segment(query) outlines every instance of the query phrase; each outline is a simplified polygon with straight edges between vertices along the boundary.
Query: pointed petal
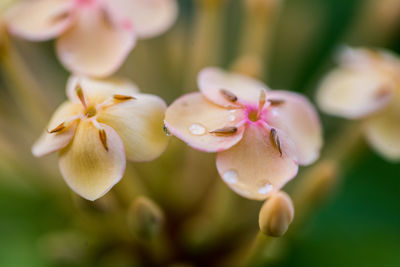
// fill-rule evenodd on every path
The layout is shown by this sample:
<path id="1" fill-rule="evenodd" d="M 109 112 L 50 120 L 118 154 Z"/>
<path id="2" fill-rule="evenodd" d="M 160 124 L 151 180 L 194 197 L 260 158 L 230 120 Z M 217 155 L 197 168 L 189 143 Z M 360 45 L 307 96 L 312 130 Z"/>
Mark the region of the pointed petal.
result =
<path id="1" fill-rule="evenodd" d="M 219 173 L 226 184 L 237 193 L 246 198 L 258 200 L 263 200 L 281 188 L 297 174 L 298 166 L 295 157 L 294 145 L 286 135 L 282 132 L 278 131 L 279 138 L 283 154 L 281 155 L 271 141 L 270 132 L 263 127 L 252 124 L 246 129 L 242 140 L 236 145 L 225 151 L 217 153 L 217 168 Z"/>
<path id="2" fill-rule="evenodd" d="M 360 69 L 356 68 L 339 68 L 330 73 L 322 82 L 317 93 L 317 101 L 321 109 L 329 114 L 336 115 L 351 119 L 360 118 L 376 111 L 386 106 L 392 98 L 396 85 L 393 80 L 376 70 L 364 68 Z"/>
<path id="3" fill-rule="evenodd" d="M 290 138 L 294 142 L 299 163 L 303 165 L 307 165 L 312 163 L 319 157 L 319 153 L 322 145 L 322 131 L 320 122 L 316 111 L 312 105 L 305 97 L 298 94 L 286 91 L 269 91 L 267 95 L 267 100 L 284 100 L 281 104 L 275 106 L 273 105 L 269 108 L 265 115 L 265 119 L 270 126 L 276 128 L 283 130 Z"/>
<path id="4" fill-rule="evenodd" d="M 242 120 L 243 116 L 242 110 L 238 110 L 230 111 L 214 104 L 203 97 L 201 93 L 190 93 L 181 97 L 169 106 L 166 112 L 165 123 L 169 131 L 174 135 L 185 142 L 190 146 L 198 150 L 209 152 L 215 152 L 225 150 L 239 142 L 242 137 L 244 126 L 239 127 L 235 133 L 222 136 L 211 133 L 210 132 L 228 127 L 234 126 Z"/>
<path id="5" fill-rule="evenodd" d="M 104 79 L 99 79 L 91 78 L 83 76 L 74 75 L 69 78 L 67 83 L 66 92 L 67 95 L 70 100 L 77 103 L 81 103 L 76 93 L 76 88 L 78 84 L 79 84 L 83 91 L 85 97 L 88 102 L 92 104 L 98 104 L 110 98 L 115 94 L 130 96 L 136 95 L 139 91 L 136 85 L 129 80 L 121 78 L 115 77 Z"/>
<path id="6" fill-rule="evenodd" d="M 111 22 L 101 9 L 97 8 L 81 8 L 77 14 L 77 20 L 75 24 L 57 40 L 57 52 L 62 62 L 70 72 L 99 77 L 109 76 L 120 67 L 134 46 L 136 39 L 132 29 L 126 28 L 118 27 Z"/>
<path id="7" fill-rule="evenodd" d="M 88 119 L 80 122 L 79 127 L 77 127 L 76 133 L 72 143 L 61 151 L 59 163 L 60 170 L 67 184 L 78 194 L 88 200 L 96 200 L 108 192 L 114 185 L 120 181 L 124 173 L 126 163 L 125 154 L 122 141 L 116 132 L 110 127 L 106 125 L 100 124 L 105 131 L 107 140 L 108 152 L 104 147 L 99 137 L 99 131 Z"/>
<path id="8" fill-rule="evenodd" d="M 106 0 L 105 2 L 113 15 L 114 19 L 123 24 L 130 23 L 137 34 L 138 34 L 139 38 L 148 38 L 153 37 L 162 33 L 169 29 L 176 19 L 178 14 L 178 6 L 176 0 L 132 0 L 128 1 L 124 0 Z"/>
<path id="9" fill-rule="evenodd" d="M 54 133 L 47 132 L 50 131 L 80 112 L 81 106 L 72 103 L 68 101 L 60 105 L 53 115 L 46 129 L 42 134 L 39 139 L 35 142 L 32 148 L 32 152 L 34 156 L 39 157 L 53 152 L 65 147 L 73 138 L 77 122 L 73 123 L 60 132 Z"/>
<path id="10" fill-rule="evenodd" d="M 400 161 L 400 110 L 399 106 L 391 105 L 388 109 L 373 116 L 365 120 L 365 124 L 366 134 L 367 139 L 377 152 L 387 159 L 393 161 Z"/>
<path id="11" fill-rule="evenodd" d="M 9 31 L 13 34 L 32 41 L 40 41 L 52 39 L 66 30 L 70 25 L 72 21 L 71 13 L 70 12 L 72 8 L 72 1 L 66 0 L 28 0 L 24 1 L 20 1 L 12 7 L 6 15 L 6 19 Z"/>
<path id="12" fill-rule="evenodd" d="M 165 102 L 160 98 L 156 96 L 145 94 L 136 94 L 135 99 L 126 101 L 122 103 L 111 106 L 107 108 L 99 114 L 98 121 L 110 126 L 116 131 L 123 141 L 126 153 L 127 159 L 133 161 L 149 161 L 158 157 L 165 149 L 169 139 L 163 131 L 163 123 L 166 107 Z"/>
<path id="13" fill-rule="evenodd" d="M 249 77 L 238 74 L 226 72 L 218 68 L 212 67 L 208 67 L 201 71 L 198 76 L 198 86 L 203 95 L 216 104 L 224 106 L 231 106 L 235 103 L 226 98 L 221 92 L 221 90 L 225 90 L 231 93 L 237 97 L 237 102 L 242 104 L 253 105 L 257 106 L 259 99 L 262 90 L 267 90 L 268 88 L 266 85 L 256 80 Z"/>

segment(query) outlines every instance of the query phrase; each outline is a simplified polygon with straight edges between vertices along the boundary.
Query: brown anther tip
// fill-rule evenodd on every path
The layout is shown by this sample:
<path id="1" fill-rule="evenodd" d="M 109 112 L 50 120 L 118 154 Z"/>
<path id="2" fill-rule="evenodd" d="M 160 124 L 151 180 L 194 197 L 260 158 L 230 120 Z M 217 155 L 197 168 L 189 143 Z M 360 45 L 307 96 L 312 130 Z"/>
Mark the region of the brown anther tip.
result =
<path id="1" fill-rule="evenodd" d="M 114 94 L 113 97 L 115 100 L 124 101 L 137 99 L 135 97 L 131 96 L 116 94 Z"/>
<path id="2" fill-rule="evenodd" d="M 269 103 L 273 106 L 279 106 L 283 104 L 284 104 L 285 101 L 281 99 L 269 99 L 268 102 L 271 102 Z"/>
<path id="3" fill-rule="evenodd" d="M 55 128 L 47 132 L 50 133 L 56 133 L 62 131 L 64 128 L 65 130 L 65 124 L 64 122 L 60 124 Z"/>
<path id="4" fill-rule="evenodd" d="M 280 155 L 281 158 L 283 154 L 282 151 L 279 137 L 277 133 L 276 129 L 272 128 L 270 132 L 270 139 L 272 143 L 276 150 L 277 149 L 279 151 Z"/>
<path id="5" fill-rule="evenodd" d="M 236 133 L 238 129 L 239 128 L 232 126 L 228 126 L 230 127 L 226 127 L 219 129 L 211 131 L 210 132 L 210 133 L 220 136 L 230 135 Z"/>
<path id="6" fill-rule="evenodd" d="M 238 99 L 236 95 L 229 91 L 225 89 L 220 89 L 219 91 L 225 99 L 226 99 L 231 102 L 236 102 Z"/>
<path id="7" fill-rule="evenodd" d="M 106 133 L 104 129 L 99 129 L 99 136 L 103 146 L 104 147 L 106 151 L 108 151 L 107 138 L 107 137 Z"/>
<path id="8" fill-rule="evenodd" d="M 382 99 L 383 99 L 391 95 L 392 91 L 391 89 L 385 86 L 382 86 L 377 92 L 375 95 L 375 98 L 379 100 Z"/>
<path id="9" fill-rule="evenodd" d="M 62 13 L 57 14 L 51 18 L 52 23 L 56 23 L 61 22 L 66 19 L 70 16 L 70 12 L 66 11 L 64 12 L 60 12 Z"/>

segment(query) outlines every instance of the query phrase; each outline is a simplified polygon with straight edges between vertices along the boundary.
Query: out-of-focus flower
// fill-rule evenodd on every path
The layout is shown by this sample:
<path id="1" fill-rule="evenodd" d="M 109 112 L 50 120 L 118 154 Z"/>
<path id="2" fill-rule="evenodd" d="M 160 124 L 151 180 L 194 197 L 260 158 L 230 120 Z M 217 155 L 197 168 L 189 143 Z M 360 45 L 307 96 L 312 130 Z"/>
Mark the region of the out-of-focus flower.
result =
<path id="1" fill-rule="evenodd" d="M 400 160 L 400 61 L 397 56 L 386 51 L 380 51 L 364 49 L 355 49 L 347 48 L 340 54 L 339 61 L 340 66 L 327 75 L 322 82 L 317 94 L 317 101 L 322 110 L 330 114 L 340 116 L 349 119 L 363 119 L 364 132 L 368 141 L 375 149 L 379 153 L 389 160 Z"/>
<path id="2" fill-rule="evenodd" d="M 67 183 L 76 193 L 89 200 L 94 200 L 102 196 L 110 190 L 123 176 L 127 159 L 133 161 L 149 161 L 155 159 L 165 150 L 167 143 L 167 138 L 162 129 L 163 119 L 166 106 L 165 102 L 157 96 L 139 93 L 135 86 L 127 81 L 117 80 L 96 80 L 83 77 L 71 76 L 67 86 L 67 95 L 69 100 L 63 103 L 55 112 L 48 125 L 47 129 L 33 146 L 32 151 L 35 156 L 41 156 L 59 150 L 59 165 L 62 175 Z"/>
<path id="3" fill-rule="evenodd" d="M 262 83 L 242 75 L 224 72 L 217 68 L 206 68 L 199 73 L 198 83 L 201 93 L 191 93 L 183 96 L 177 100 L 167 109 L 165 123 L 168 130 L 194 148 L 205 152 L 217 152 L 217 168 L 224 182 L 236 192 L 244 197 L 261 200 L 266 198 L 281 188 L 298 173 L 298 164 L 310 164 L 318 158 L 322 142 L 320 122 L 316 112 L 307 99 L 294 92 L 266 90 L 267 86 Z"/>
<path id="4" fill-rule="evenodd" d="M 155 36 L 167 30 L 177 18 L 177 5 L 176 0 L 23 0 L 10 9 L 6 17 L 9 30 L 13 34 L 32 41 L 43 41 L 58 37 L 56 45 L 57 54 L 65 67 L 74 73 L 101 77 L 110 75 L 118 69 L 134 46 L 137 38 L 147 38 Z"/>

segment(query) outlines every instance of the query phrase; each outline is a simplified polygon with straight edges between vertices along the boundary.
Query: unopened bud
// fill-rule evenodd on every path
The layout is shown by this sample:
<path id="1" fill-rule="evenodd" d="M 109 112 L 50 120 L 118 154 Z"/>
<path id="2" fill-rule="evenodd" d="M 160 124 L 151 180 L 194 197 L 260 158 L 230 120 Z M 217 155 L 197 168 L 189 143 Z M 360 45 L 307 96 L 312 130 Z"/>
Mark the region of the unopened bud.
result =
<path id="1" fill-rule="evenodd" d="M 141 239 L 148 239 L 153 237 L 159 233 L 161 229 L 164 222 L 164 215 L 160 207 L 147 197 L 141 196 L 133 201 L 129 209 L 128 214 L 128 223 L 132 231 L 135 236 Z"/>
<path id="2" fill-rule="evenodd" d="M 264 234 L 275 237 L 279 237 L 284 235 L 293 219 L 294 215 L 294 209 L 292 201 L 290 197 L 284 192 L 280 191 L 271 196 L 263 205 L 260 211 L 259 216 L 259 225 L 260 229 Z"/>

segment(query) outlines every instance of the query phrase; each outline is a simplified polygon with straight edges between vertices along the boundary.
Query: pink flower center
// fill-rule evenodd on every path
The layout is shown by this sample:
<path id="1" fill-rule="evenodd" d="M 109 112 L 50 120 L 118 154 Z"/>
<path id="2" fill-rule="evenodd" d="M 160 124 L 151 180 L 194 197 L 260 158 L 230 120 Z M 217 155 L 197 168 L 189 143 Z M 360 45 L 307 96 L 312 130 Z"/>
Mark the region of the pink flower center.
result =
<path id="1" fill-rule="evenodd" d="M 85 6 L 92 6 L 98 3 L 100 1 L 98 0 L 75 0 L 76 5 L 80 7 Z"/>

